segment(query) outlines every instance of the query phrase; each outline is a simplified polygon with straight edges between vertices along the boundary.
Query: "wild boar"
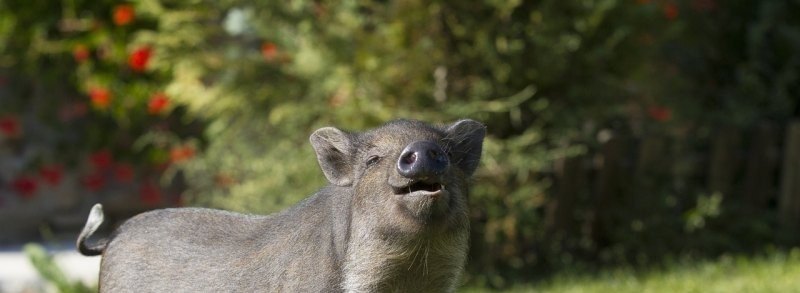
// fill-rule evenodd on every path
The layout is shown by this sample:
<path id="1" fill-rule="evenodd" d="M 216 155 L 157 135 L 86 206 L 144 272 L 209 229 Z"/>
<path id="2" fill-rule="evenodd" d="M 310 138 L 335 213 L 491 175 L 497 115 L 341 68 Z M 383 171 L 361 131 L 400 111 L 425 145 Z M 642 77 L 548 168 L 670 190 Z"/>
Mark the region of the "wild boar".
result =
<path id="1" fill-rule="evenodd" d="M 320 166 L 330 184 L 298 204 L 284 211 L 269 216 L 249 215 L 203 208 L 177 208 L 149 211 L 127 220 L 108 237 L 91 244 L 86 242 L 104 220 L 101 206 L 96 204 L 76 242 L 79 250 L 84 255 L 102 255 L 99 290 L 104 292 L 453 292 L 457 286 L 467 257 L 469 230 L 467 200 L 470 179 L 480 160 L 485 129 L 481 123 L 471 120 L 461 120 L 449 125 L 435 126 L 412 120 L 396 120 L 362 133 L 348 132 L 332 127 L 319 128 L 309 137 Z"/>

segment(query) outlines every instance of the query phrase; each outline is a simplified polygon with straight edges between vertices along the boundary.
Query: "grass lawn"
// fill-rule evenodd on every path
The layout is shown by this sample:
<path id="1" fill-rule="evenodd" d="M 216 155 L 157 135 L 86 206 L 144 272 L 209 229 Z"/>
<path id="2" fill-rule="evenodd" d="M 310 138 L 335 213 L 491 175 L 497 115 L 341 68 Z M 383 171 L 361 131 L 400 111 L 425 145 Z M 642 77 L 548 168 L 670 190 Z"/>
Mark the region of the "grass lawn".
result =
<path id="1" fill-rule="evenodd" d="M 616 293 L 629 292 L 633 293 L 662 292 L 721 292 L 800 292 L 800 249 L 795 249 L 790 253 L 776 253 L 766 256 L 750 258 L 744 257 L 722 257 L 715 261 L 683 262 L 670 266 L 666 269 L 643 272 L 636 272 L 632 270 L 620 269 L 589 276 L 566 273 L 555 277 L 548 281 L 532 285 L 518 286 L 503 292 L 569 292 L 576 293 L 611 292 Z M 466 288 L 461 292 L 486 292 L 487 290 L 476 288 Z"/>

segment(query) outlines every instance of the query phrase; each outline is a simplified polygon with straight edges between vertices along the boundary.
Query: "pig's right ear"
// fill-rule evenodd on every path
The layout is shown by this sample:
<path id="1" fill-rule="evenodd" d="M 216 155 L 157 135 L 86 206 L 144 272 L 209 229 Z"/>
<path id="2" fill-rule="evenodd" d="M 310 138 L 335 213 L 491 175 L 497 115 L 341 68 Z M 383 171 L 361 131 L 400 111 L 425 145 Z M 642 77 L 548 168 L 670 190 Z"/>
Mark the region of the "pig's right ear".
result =
<path id="1" fill-rule="evenodd" d="M 323 172 L 327 179 L 333 184 L 340 186 L 348 186 L 352 184 L 353 168 L 352 170 L 351 156 L 353 148 L 351 135 L 334 127 L 325 127 L 315 131 L 310 137 L 310 141 L 316 153 L 318 161 Z"/>

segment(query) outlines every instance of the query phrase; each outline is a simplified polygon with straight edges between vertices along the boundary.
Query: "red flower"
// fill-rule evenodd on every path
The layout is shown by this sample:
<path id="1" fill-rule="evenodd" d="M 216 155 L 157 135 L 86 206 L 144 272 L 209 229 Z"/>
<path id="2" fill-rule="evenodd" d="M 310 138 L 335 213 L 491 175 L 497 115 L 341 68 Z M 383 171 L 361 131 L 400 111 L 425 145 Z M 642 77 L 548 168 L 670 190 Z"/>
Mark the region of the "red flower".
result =
<path id="1" fill-rule="evenodd" d="M 45 182 L 52 186 L 58 185 L 62 179 L 63 175 L 63 168 L 59 165 L 47 165 L 42 167 L 39 171 L 40 176 L 42 177 Z"/>
<path id="2" fill-rule="evenodd" d="M 113 12 L 113 22 L 118 26 L 123 26 L 131 23 L 135 18 L 135 10 L 132 5 L 128 4 L 121 4 L 114 7 Z"/>
<path id="3" fill-rule="evenodd" d="M 0 133 L 8 137 L 13 138 L 18 137 L 21 133 L 21 126 L 19 121 L 16 117 L 12 116 L 5 116 L 0 118 Z"/>
<path id="4" fill-rule="evenodd" d="M 98 170 L 102 170 L 106 169 L 111 166 L 112 162 L 112 156 L 110 150 L 101 150 L 90 154 L 89 159 L 94 168 Z"/>
<path id="5" fill-rule="evenodd" d="M 111 94 L 108 90 L 104 88 L 97 87 L 89 89 L 89 94 L 91 101 L 92 105 L 96 108 L 100 109 L 104 109 L 108 108 L 111 102 L 112 98 Z"/>
<path id="6" fill-rule="evenodd" d="M 146 69 L 153 52 L 151 48 L 147 46 L 143 46 L 145 47 L 140 47 L 133 51 L 130 55 L 128 59 L 128 63 L 130 68 L 134 71 L 138 72 L 142 72 Z"/>
<path id="7" fill-rule="evenodd" d="M 667 107 L 661 106 L 653 106 L 648 109 L 648 115 L 653 119 L 659 122 L 664 122 L 670 120 L 672 115 L 671 109 Z"/>
<path id="8" fill-rule="evenodd" d="M 126 183 L 131 182 L 134 176 L 134 170 L 130 165 L 126 164 L 117 164 L 114 169 L 114 173 L 115 179 L 119 182 Z"/>
<path id="9" fill-rule="evenodd" d="M 35 180 L 30 177 L 24 176 L 18 178 L 11 182 L 13 189 L 23 198 L 31 198 L 35 193 L 37 189 L 37 185 Z"/>
<path id="10" fill-rule="evenodd" d="M 73 54 L 74 59 L 79 63 L 85 62 L 89 58 L 90 54 L 89 50 L 86 46 L 82 44 L 79 44 L 74 47 L 72 52 Z"/>
<path id="11" fill-rule="evenodd" d="M 662 7 L 662 11 L 666 19 L 671 21 L 676 19 L 679 15 L 679 9 L 677 5 L 673 2 L 665 2 Z"/>
<path id="12" fill-rule="evenodd" d="M 161 202 L 161 193 L 158 187 L 152 182 L 148 181 L 141 186 L 140 191 L 140 200 L 144 203 L 149 206 L 155 206 Z"/>
<path id="13" fill-rule="evenodd" d="M 98 172 L 92 172 L 94 173 L 84 176 L 81 180 L 82 185 L 88 190 L 91 191 L 97 191 L 101 189 L 105 186 L 105 179 L 102 173 Z"/>
<path id="14" fill-rule="evenodd" d="M 167 97 L 164 93 L 157 93 L 150 97 L 148 104 L 148 113 L 153 114 L 159 114 L 169 105 L 169 101 Z"/>
<path id="15" fill-rule="evenodd" d="M 170 159 L 172 163 L 176 163 L 180 162 L 185 161 L 192 158 L 195 154 L 195 149 L 191 146 L 181 146 L 173 148 L 170 152 Z"/>
<path id="16" fill-rule="evenodd" d="M 262 56 L 268 61 L 274 61 L 278 56 L 278 49 L 277 47 L 274 43 L 268 42 L 262 44 L 261 49 Z"/>

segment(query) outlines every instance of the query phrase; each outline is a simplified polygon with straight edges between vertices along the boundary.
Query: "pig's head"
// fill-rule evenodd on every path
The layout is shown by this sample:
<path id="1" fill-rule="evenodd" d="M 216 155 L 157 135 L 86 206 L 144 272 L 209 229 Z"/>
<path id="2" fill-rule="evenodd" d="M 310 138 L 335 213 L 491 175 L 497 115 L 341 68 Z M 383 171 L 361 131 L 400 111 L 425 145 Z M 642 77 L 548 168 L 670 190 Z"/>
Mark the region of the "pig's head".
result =
<path id="1" fill-rule="evenodd" d="M 469 180 L 479 163 L 486 126 L 472 120 L 462 120 L 440 127 L 413 120 L 397 120 L 363 133 L 350 133 L 331 127 L 322 128 L 313 133 L 310 138 L 325 176 L 334 185 L 351 188 L 353 196 L 353 220 L 368 221 L 384 233 L 400 236 L 428 232 L 437 233 L 443 231 L 467 227 L 466 197 Z"/>

